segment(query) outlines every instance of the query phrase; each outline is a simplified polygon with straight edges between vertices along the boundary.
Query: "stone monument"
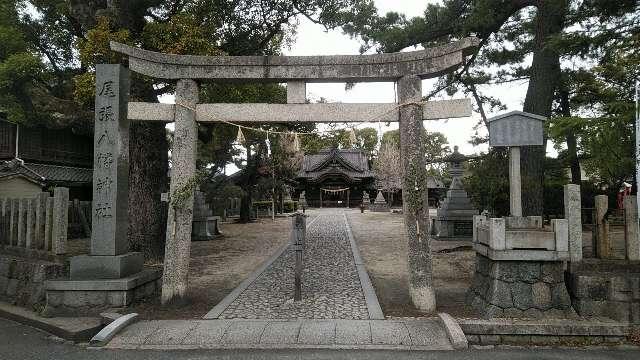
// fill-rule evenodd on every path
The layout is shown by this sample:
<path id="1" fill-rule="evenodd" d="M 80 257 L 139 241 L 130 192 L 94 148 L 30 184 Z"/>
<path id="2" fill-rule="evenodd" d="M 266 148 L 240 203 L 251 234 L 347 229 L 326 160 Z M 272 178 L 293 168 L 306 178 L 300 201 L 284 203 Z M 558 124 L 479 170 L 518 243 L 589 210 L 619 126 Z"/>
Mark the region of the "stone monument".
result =
<path id="1" fill-rule="evenodd" d="M 302 191 L 299 197 L 298 204 L 301 209 L 302 207 L 302 210 L 304 213 L 307 207 L 307 203 L 306 200 L 305 193 L 306 192 Z"/>
<path id="2" fill-rule="evenodd" d="M 366 191 L 363 191 L 362 204 L 364 209 L 368 209 L 371 204 L 371 202 L 368 191 L 364 190 Z"/>
<path id="3" fill-rule="evenodd" d="M 370 209 L 373 212 L 389 212 L 390 210 L 388 205 L 383 195 L 381 190 L 379 190 L 375 200 Z"/>
<path id="4" fill-rule="evenodd" d="M 204 193 L 200 191 L 194 191 L 194 205 L 192 227 L 192 233 L 191 237 L 192 241 L 206 241 L 214 239 L 217 236 L 221 235 L 218 225 L 221 220 L 219 216 L 213 216 L 212 211 L 208 206 L 205 199 Z"/>
<path id="5" fill-rule="evenodd" d="M 564 278 L 564 262 L 569 259 L 569 234 L 568 221 L 564 219 L 552 219 L 550 230 L 545 228 L 541 216 L 522 217 L 520 178 L 519 146 L 543 145 L 543 125 L 546 118 L 536 115 L 516 111 L 489 119 L 490 146 L 510 146 L 510 192 L 511 216 L 502 218 L 492 218 L 482 215 L 474 215 L 473 220 L 473 247 L 476 252 L 476 262 L 473 282 L 466 301 L 484 317 L 547 317 L 569 316 L 573 311 Z"/>
<path id="6" fill-rule="evenodd" d="M 478 214 L 478 212 L 471 203 L 462 185 L 463 168 L 463 164 L 467 157 L 459 153 L 458 146 L 455 146 L 453 153 L 444 160 L 449 163 L 449 172 L 452 178 L 452 181 L 445 199 L 437 211 L 437 227 L 438 231 L 437 238 L 440 240 L 471 240 L 472 236 L 473 216 Z"/>
<path id="7" fill-rule="evenodd" d="M 100 310 L 109 307 L 120 307 L 129 305 L 135 296 L 150 295 L 158 290 L 160 272 L 155 270 L 143 270 L 143 254 L 138 252 L 129 252 L 127 235 L 128 223 L 129 121 L 127 117 L 127 105 L 129 94 L 129 71 L 121 65 L 98 64 L 96 68 L 96 86 L 94 140 L 94 159 L 91 245 L 89 255 L 74 256 L 70 260 L 70 278 L 63 280 L 51 280 L 44 285 L 47 291 L 45 315 L 62 315 L 97 314 Z"/>

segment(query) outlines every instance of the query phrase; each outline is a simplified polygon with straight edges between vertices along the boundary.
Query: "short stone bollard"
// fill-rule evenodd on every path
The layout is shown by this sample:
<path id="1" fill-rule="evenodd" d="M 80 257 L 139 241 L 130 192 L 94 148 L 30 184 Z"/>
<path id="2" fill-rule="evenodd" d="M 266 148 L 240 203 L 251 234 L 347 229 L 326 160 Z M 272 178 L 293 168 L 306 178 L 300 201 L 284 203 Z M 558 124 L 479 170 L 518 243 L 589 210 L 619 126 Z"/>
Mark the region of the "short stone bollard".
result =
<path id="1" fill-rule="evenodd" d="M 291 215 L 292 219 L 291 238 L 295 253 L 295 269 L 294 292 L 294 301 L 299 301 L 302 299 L 301 292 L 303 251 L 304 250 L 306 231 L 306 215 L 298 212 Z"/>

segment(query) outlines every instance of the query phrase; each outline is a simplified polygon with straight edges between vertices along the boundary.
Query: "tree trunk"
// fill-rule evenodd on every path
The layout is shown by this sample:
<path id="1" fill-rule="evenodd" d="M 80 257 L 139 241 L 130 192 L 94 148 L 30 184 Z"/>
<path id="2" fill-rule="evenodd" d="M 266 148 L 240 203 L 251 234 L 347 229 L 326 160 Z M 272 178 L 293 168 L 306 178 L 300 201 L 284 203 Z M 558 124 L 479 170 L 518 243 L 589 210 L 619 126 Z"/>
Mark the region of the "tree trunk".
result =
<path id="1" fill-rule="evenodd" d="M 141 251 L 144 255 L 146 261 L 161 262 L 164 257 L 167 213 L 167 204 L 160 201 L 161 193 L 167 191 L 168 147 L 164 125 L 147 122 L 132 122 L 130 133 L 130 160 L 129 183 L 129 217 L 128 238 L 131 251 Z"/>
<path id="2" fill-rule="evenodd" d="M 245 188 L 243 196 L 241 197 L 240 212 L 239 223 L 247 223 L 251 221 L 251 202 L 252 196 L 251 192 L 252 192 L 250 188 Z"/>
<path id="3" fill-rule="evenodd" d="M 535 48 L 530 73 L 528 88 L 524 104 L 523 111 L 548 117 L 551 113 L 552 104 L 560 75 L 559 52 L 551 46 L 551 38 L 561 33 L 564 25 L 564 21 L 567 10 L 567 0 L 539 0 L 536 18 Z M 536 146 L 522 147 L 521 152 L 522 194 L 523 216 L 543 215 L 543 193 L 545 146 Z"/>
<path id="4" fill-rule="evenodd" d="M 567 129 L 566 137 L 567 149 L 567 159 L 569 163 L 571 172 L 571 183 L 579 185 L 581 184 L 581 175 L 580 166 L 577 154 L 577 141 L 574 129 Z M 560 91 L 560 105 L 562 116 L 567 118 L 571 117 L 569 94 L 568 90 L 563 85 Z"/>
<path id="5" fill-rule="evenodd" d="M 251 205 L 252 201 L 252 187 L 249 174 L 252 160 L 252 156 L 250 146 L 247 146 L 247 165 L 244 170 L 244 178 L 241 187 L 243 191 L 243 195 L 241 197 L 239 223 L 247 223 L 251 221 L 252 214 L 251 213 L 252 209 Z"/>

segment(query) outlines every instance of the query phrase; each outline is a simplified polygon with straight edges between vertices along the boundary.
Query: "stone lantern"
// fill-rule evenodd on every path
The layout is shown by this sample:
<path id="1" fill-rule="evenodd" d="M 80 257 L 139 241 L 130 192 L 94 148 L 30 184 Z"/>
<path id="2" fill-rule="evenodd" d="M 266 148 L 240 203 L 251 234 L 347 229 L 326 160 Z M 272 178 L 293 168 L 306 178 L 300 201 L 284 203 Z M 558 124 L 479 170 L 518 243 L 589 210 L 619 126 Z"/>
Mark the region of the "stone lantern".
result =
<path id="1" fill-rule="evenodd" d="M 445 199 L 437 211 L 438 240 L 471 240 L 472 234 L 473 216 L 478 214 L 478 212 L 471 203 L 462 185 L 462 179 L 464 171 L 463 163 L 469 158 L 458 151 L 458 146 L 454 146 L 454 152 L 442 161 L 449 163 L 449 170 L 452 180 Z"/>

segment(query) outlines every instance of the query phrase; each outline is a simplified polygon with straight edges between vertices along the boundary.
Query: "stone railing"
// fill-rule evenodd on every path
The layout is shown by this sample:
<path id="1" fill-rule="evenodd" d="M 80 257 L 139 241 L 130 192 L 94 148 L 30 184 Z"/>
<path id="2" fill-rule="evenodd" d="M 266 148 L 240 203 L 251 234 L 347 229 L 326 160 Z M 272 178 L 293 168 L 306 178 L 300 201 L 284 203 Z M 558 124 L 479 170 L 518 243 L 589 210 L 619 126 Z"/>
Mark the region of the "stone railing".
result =
<path id="1" fill-rule="evenodd" d="M 69 189 L 60 187 L 54 189 L 54 196 L 50 197 L 48 192 L 42 192 L 34 197 L 22 198 L 0 198 L 0 243 L 5 250 L 18 250 L 25 249 L 24 253 L 30 257 L 40 253 L 51 255 L 66 255 L 69 199 Z"/>
<path id="2" fill-rule="evenodd" d="M 489 252 L 506 256 L 511 260 L 528 260 L 525 255 L 532 256 L 539 260 L 537 256 L 545 259 L 549 256 L 555 260 L 568 260 L 568 224 L 566 219 L 552 219 L 551 229 L 544 229 L 541 216 L 519 217 L 491 218 L 481 215 L 475 215 L 473 238 L 474 248 L 485 255 Z M 539 251 L 552 251 L 547 253 Z"/>

